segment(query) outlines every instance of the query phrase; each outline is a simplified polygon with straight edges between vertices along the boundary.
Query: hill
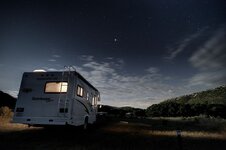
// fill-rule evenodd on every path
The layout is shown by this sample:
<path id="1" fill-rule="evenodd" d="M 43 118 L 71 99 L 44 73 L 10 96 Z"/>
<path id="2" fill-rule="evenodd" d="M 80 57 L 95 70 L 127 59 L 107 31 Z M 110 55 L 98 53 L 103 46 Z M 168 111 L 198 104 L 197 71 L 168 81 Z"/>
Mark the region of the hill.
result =
<path id="1" fill-rule="evenodd" d="M 220 86 L 220 87 L 213 89 L 205 91 L 195 93 L 175 98 L 169 99 L 158 104 L 155 104 L 149 107 L 148 107 L 146 111 L 148 116 L 164 116 L 169 117 L 174 116 L 172 117 L 179 116 L 186 116 L 184 117 L 191 116 L 195 116 L 202 115 L 218 117 L 226 118 L 226 86 Z"/>
<path id="2" fill-rule="evenodd" d="M 0 92 L 0 107 L 4 106 L 8 106 L 10 109 L 14 109 L 15 107 L 16 102 L 16 98 L 15 98 L 8 94 L 1 91 Z"/>
<path id="3" fill-rule="evenodd" d="M 219 86 L 221 87 L 217 87 L 217 88 L 204 91 L 195 93 L 192 94 L 179 97 L 167 100 L 161 103 L 165 103 L 172 102 L 172 101 L 176 103 L 183 104 L 219 104 L 226 105 L 226 86 Z"/>

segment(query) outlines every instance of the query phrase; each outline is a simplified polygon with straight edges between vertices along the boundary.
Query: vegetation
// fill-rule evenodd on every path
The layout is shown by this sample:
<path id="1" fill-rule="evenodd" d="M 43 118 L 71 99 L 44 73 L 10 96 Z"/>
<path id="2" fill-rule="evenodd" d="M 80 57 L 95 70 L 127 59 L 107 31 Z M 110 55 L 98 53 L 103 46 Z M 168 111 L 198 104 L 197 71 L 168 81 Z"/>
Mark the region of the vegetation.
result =
<path id="1" fill-rule="evenodd" d="M 0 107 L 6 106 L 10 108 L 10 109 L 14 109 L 16 102 L 16 98 L 13 97 L 8 94 L 1 91 L 0 92 Z"/>
<path id="2" fill-rule="evenodd" d="M 226 118 L 226 86 L 222 86 L 215 89 L 205 91 L 201 92 L 170 99 L 158 104 L 155 104 L 147 108 L 146 112 L 148 116 L 155 117 L 161 117 L 159 116 L 166 117 L 176 117 L 181 116 L 186 117 L 203 115 L 208 116 Z"/>
<path id="3" fill-rule="evenodd" d="M 6 106 L 2 107 L 0 107 L 0 117 L 5 118 L 11 118 L 13 113 L 11 112 L 13 111 Z"/>
<path id="4" fill-rule="evenodd" d="M 5 106 L 4 107 L 0 107 L 0 122 L 1 124 L 10 122 L 12 118 L 13 114 L 12 110 L 10 109 L 8 108 L 10 107 Z"/>
<path id="5" fill-rule="evenodd" d="M 219 149 L 226 146 L 226 136 L 225 127 L 226 121 L 222 119 L 198 117 L 190 117 L 188 118 L 139 118 L 126 118 L 122 120 L 118 118 L 114 118 L 114 119 L 105 123 L 99 123 L 91 130 L 85 132 L 79 129 L 81 128 L 69 127 L 46 128 L 34 127 L 30 127 L 19 125 L 10 124 L 4 125 L 0 124 L 0 149 L 36 149 L 38 150 L 43 149 L 51 149 L 60 150 L 67 149 L 90 150 L 114 150 L 112 149 L 123 150 L 125 149 L 130 150 L 150 150 L 148 149 L 157 150 L 177 150 L 181 149 L 206 150 Z M 182 140 L 178 140 L 177 130 L 181 130 L 181 136 Z"/>
<path id="6" fill-rule="evenodd" d="M 106 105 L 102 105 L 102 107 L 98 109 L 99 112 L 103 112 L 107 113 L 107 116 L 121 118 L 129 118 L 144 117 L 146 116 L 145 111 L 145 109 L 136 108 L 130 107 L 114 107 Z"/>

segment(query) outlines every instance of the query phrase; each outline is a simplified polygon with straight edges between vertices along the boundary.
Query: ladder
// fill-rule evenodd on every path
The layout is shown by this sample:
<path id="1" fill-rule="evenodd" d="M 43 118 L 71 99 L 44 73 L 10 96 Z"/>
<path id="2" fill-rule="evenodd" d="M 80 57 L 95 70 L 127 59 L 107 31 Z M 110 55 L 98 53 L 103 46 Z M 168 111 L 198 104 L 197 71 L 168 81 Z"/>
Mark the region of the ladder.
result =
<path id="1" fill-rule="evenodd" d="M 67 77 L 67 92 L 65 98 L 62 98 L 62 94 L 61 91 L 59 97 L 58 102 L 58 107 L 59 115 L 62 116 L 67 116 L 69 111 L 68 109 L 70 108 L 68 108 L 69 104 L 68 93 L 69 93 L 68 91 L 68 87 L 72 85 L 70 85 L 71 69 L 72 69 L 76 71 L 76 69 L 72 66 L 66 66 L 64 67 L 66 71 L 64 71 L 62 72 L 62 76 L 61 81 L 63 81 L 65 74 L 66 72 L 67 74 L 66 73 Z M 73 91 L 72 95 L 74 95 L 74 85 L 73 87 Z M 60 110 L 62 109 L 63 109 L 61 113 Z M 61 84 L 61 88 L 62 90 L 62 86 Z M 60 114 L 64 113 L 63 114 L 63 115 Z M 68 72 L 67 70 L 68 68 Z M 73 84 L 73 81 L 72 82 Z"/>
<path id="2" fill-rule="evenodd" d="M 58 112 L 60 116 L 66 116 L 68 112 L 68 102 L 69 104 L 68 99 L 68 86 L 70 85 L 69 83 L 70 79 L 70 68 L 68 67 L 65 67 L 66 70 L 68 68 L 69 70 L 69 71 L 63 71 L 62 73 L 61 82 L 64 81 L 64 77 L 66 72 L 67 72 L 67 90 L 65 98 L 62 98 L 62 92 L 61 94 L 62 88 L 62 84 L 61 87 L 60 92 L 58 100 L 58 111 L 60 112 Z M 64 115 L 61 115 L 62 114 Z"/>

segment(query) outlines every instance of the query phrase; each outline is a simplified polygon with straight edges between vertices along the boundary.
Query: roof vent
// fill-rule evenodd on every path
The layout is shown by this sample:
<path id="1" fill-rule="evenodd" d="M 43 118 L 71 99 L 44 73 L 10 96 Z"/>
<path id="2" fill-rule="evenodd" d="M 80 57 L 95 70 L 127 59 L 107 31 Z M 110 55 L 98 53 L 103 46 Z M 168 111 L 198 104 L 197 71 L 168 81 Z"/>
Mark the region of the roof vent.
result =
<path id="1" fill-rule="evenodd" d="M 47 72 L 45 70 L 41 69 L 37 69 L 32 72 Z"/>

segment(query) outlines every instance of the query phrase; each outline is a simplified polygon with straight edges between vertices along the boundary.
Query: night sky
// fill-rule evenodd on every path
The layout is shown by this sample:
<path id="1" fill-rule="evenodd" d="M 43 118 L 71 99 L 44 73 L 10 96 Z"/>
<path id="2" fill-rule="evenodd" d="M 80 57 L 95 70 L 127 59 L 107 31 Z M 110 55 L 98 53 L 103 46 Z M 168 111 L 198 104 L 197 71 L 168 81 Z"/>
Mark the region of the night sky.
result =
<path id="1" fill-rule="evenodd" d="M 44 0 L 22 0 L 18 1 L 4 0 L 0 0 L 0 90 L 9 93 L 14 96 L 17 96 L 23 72 L 28 72 L 38 69 L 44 69 L 50 71 L 63 70 L 65 66 L 73 66 L 101 92 L 102 103 L 117 106 L 131 106 L 143 108 L 162 101 L 169 98 L 226 85 L 226 0 L 112 0 L 56 0 L 52 1 Z"/>

